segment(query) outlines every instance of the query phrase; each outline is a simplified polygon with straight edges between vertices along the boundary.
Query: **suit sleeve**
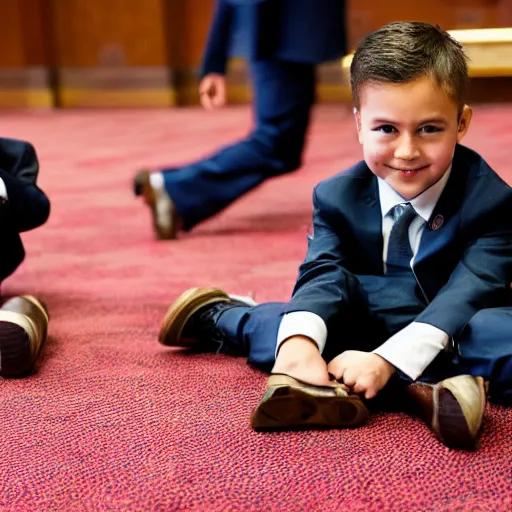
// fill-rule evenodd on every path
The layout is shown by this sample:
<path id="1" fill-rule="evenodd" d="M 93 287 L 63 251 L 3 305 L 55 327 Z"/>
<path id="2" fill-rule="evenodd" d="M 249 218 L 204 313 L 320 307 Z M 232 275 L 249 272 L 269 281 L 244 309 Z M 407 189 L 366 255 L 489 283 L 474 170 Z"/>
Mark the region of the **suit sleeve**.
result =
<path id="1" fill-rule="evenodd" d="M 290 301 L 284 312 L 306 311 L 316 314 L 324 321 L 329 330 L 338 315 L 343 303 L 347 301 L 350 289 L 356 281 L 353 275 L 345 266 L 346 261 L 340 237 L 333 226 L 342 222 L 339 215 L 335 217 L 321 201 L 315 188 L 313 196 L 313 236 L 308 237 L 308 250 L 304 261 L 299 269 L 299 275 Z"/>
<path id="2" fill-rule="evenodd" d="M 44 223 L 49 216 L 50 206 L 48 198 L 35 184 L 39 168 L 36 152 L 31 144 L 27 142 L 7 139 L 2 139 L 1 147 L 0 177 L 5 185 L 8 199 L 2 206 L 2 222 L 18 232 L 30 230 Z"/>
<path id="3" fill-rule="evenodd" d="M 432 301 L 416 319 L 416 321 L 433 325 L 453 337 L 457 336 L 478 310 L 505 305 L 509 292 L 509 285 L 512 280 L 512 190 L 509 189 L 497 206 L 488 214 L 480 217 L 474 225 L 469 227 L 475 235 L 467 245 L 461 259 L 452 273 L 447 283 Z"/>
<path id="4" fill-rule="evenodd" d="M 232 6 L 225 0 L 218 0 L 216 3 L 213 20 L 210 29 L 206 45 L 200 70 L 200 78 L 208 74 L 213 73 L 225 74 L 228 55 L 229 42 L 233 17 Z"/>

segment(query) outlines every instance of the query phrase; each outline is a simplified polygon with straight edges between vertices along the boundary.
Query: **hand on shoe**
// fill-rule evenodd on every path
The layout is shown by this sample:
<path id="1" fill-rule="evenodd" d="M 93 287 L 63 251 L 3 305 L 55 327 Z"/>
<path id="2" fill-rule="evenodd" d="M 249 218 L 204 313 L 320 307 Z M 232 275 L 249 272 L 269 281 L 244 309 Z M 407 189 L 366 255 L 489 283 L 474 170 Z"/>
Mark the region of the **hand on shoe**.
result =
<path id="1" fill-rule="evenodd" d="M 214 73 L 210 73 L 201 80 L 199 87 L 200 101 L 202 106 L 207 110 L 223 107 L 226 102 L 226 83 L 224 75 Z"/>
<path id="2" fill-rule="evenodd" d="M 331 360 L 327 367 L 328 371 L 339 381 L 341 381 L 356 393 L 363 394 L 367 400 L 374 398 L 381 389 L 386 385 L 388 381 L 397 369 L 377 354 L 352 350 L 348 350 Z"/>

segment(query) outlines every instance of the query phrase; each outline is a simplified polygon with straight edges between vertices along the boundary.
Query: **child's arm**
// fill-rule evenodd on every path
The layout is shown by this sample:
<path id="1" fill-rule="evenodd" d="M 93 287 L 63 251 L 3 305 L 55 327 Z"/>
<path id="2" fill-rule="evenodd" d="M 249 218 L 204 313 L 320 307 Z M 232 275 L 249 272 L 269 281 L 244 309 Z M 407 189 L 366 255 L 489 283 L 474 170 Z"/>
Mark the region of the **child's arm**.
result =
<path id="1" fill-rule="evenodd" d="M 414 380 L 418 378 L 439 353 L 449 345 L 450 339 L 457 336 L 475 313 L 482 309 L 500 306 L 506 303 L 509 292 L 507 284 L 512 278 L 512 193 L 511 189 L 501 187 L 497 189 L 491 188 L 488 194 L 496 205 L 486 215 L 473 218 L 466 228 L 466 232 L 473 234 L 472 239 L 468 242 L 463 255 L 446 284 L 415 321 L 394 335 L 378 348 L 374 352 L 396 366 Z"/>
<path id="2" fill-rule="evenodd" d="M 1 222 L 17 232 L 21 232 L 32 229 L 42 224 L 47 220 L 50 209 L 49 201 L 45 195 L 35 184 L 39 167 L 37 157 L 33 146 L 27 142 L 11 139 L 0 139 L 0 176 L 5 186 L 6 198 L 1 207 Z"/>
<path id="3" fill-rule="evenodd" d="M 316 193 L 319 186 L 330 186 L 324 182 L 316 187 L 313 193 L 313 235 L 309 237 L 307 254 L 299 270 L 299 275 L 294 288 L 292 296 L 286 310 L 287 314 L 295 312 L 307 311 L 316 315 L 322 319 L 326 326 L 328 331 L 337 318 L 343 302 L 348 301 L 349 288 L 353 285 L 358 287 L 358 281 L 347 266 L 348 262 L 344 244 L 334 226 L 340 229 L 339 223 L 344 221 L 338 212 L 331 212 L 331 205 L 324 204 L 321 198 L 322 194 Z"/>
<path id="4" fill-rule="evenodd" d="M 419 316 L 416 321 L 434 326 L 446 333 L 451 337 L 456 337 L 475 314 L 482 309 L 503 305 L 508 297 L 508 284 L 512 279 L 512 189 L 508 189 L 496 198 L 496 207 L 467 227 L 474 236 L 467 244 L 462 257 L 452 273 L 447 283 Z"/>

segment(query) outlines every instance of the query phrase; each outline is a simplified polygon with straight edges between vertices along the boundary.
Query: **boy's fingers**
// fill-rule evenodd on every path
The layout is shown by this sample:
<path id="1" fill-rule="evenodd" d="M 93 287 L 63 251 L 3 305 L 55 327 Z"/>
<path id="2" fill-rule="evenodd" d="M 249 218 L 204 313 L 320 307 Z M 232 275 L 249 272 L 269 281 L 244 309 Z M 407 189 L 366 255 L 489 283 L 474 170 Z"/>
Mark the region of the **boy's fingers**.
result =
<path id="1" fill-rule="evenodd" d="M 226 91 L 225 82 L 221 80 L 216 84 L 215 93 L 213 97 L 213 104 L 217 107 L 223 107 L 226 101 Z"/>
<path id="2" fill-rule="evenodd" d="M 200 100 L 202 107 L 206 109 L 207 110 L 211 110 L 213 107 L 212 101 L 210 95 L 206 92 L 200 94 Z"/>
<path id="3" fill-rule="evenodd" d="M 376 395 L 378 390 L 375 381 L 371 378 L 363 376 L 357 380 L 354 384 L 353 388 L 354 392 L 361 394 L 365 393 L 364 394 L 365 398 L 368 399 L 374 398 Z"/>
<path id="4" fill-rule="evenodd" d="M 358 392 L 355 388 L 358 385 L 357 378 L 351 375 L 351 373 L 349 372 L 344 371 L 342 375 L 338 380 L 342 380 L 344 384 L 350 387 L 355 391 Z"/>
<path id="5" fill-rule="evenodd" d="M 375 397 L 377 393 L 376 392 L 374 389 L 368 389 L 365 393 L 365 398 L 369 400 Z"/>
<path id="6" fill-rule="evenodd" d="M 367 380 L 364 378 L 359 378 L 354 381 L 353 387 L 353 391 L 357 393 L 366 393 L 369 388 Z"/>
<path id="7" fill-rule="evenodd" d="M 329 373 L 333 375 L 333 377 L 337 380 L 341 380 L 345 369 L 343 365 L 339 364 L 339 360 L 337 357 L 334 362 L 332 361 L 327 365 L 327 369 Z"/>
<path id="8" fill-rule="evenodd" d="M 343 380 L 344 370 L 344 369 L 339 367 L 337 368 L 332 368 L 334 369 L 328 368 L 329 373 L 331 373 L 334 377 L 335 379 L 339 381 Z"/>

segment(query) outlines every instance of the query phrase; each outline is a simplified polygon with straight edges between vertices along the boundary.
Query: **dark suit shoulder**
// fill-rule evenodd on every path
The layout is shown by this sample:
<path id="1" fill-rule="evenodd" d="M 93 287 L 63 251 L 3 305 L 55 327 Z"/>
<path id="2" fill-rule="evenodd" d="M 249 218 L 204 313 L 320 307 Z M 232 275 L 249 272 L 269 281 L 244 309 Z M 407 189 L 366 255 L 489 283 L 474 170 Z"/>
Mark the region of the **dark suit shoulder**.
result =
<path id="1" fill-rule="evenodd" d="M 462 173 L 466 173 L 469 180 L 481 178 L 488 178 L 490 181 L 490 185 L 496 185 L 501 187 L 510 188 L 510 186 L 496 173 L 479 153 L 465 146 L 458 144 L 455 151 L 453 163 L 453 167 L 456 172 Z"/>
<path id="2" fill-rule="evenodd" d="M 22 140 L 6 138 L 0 138 L 0 173 L 7 173 L 16 178 L 26 185 L 34 184 L 37 178 L 39 167 L 37 155 L 35 149 L 31 143 Z"/>
<path id="3" fill-rule="evenodd" d="M 461 209 L 464 224 L 468 223 L 487 224 L 489 217 L 497 214 L 512 219 L 508 213 L 512 208 L 512 189 L 488 164 L 477 152 L 466 147 L 458 145 L 454 157 L 452 171 L 449 182 L 453 196 L 460 195 L 462 199 Z"/>
<path id="4" fill-rule="evenodd" d="M 366 196 L 370 193 L 376 190 L 376 178 L 363 160 L 354 165 L 320 182 L 315 188 L 315 195 L 317 199 L 326 205 L 331 205 L 336 208 L 343 208 L 343 206 L 352 204 L 355 201 L 359 201 L 362 196 Z"/>
<path id="5" fill-rule="evenodd" d="M 340 189 L 356 187 L 373 177 L 373 174 L 368 167 L 364 160 L 363 160 L 350 167 L 335 174 L 317 184 L 316 188 L 319 193 L 334 189 L 332 188 Z"/>

